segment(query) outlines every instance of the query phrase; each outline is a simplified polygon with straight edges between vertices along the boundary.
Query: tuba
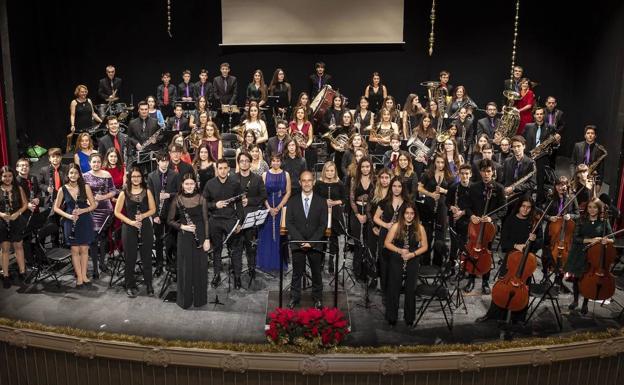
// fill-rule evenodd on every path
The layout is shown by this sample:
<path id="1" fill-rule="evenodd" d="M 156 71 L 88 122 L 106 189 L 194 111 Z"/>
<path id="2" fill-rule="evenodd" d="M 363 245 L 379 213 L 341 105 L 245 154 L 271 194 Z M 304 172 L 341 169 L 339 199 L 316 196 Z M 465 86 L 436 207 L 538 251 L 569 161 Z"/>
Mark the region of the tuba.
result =
<path id="1" fill-rule="evenodd" d="M 515 107 L 513 105 L 515 101 L 521 98 L 519 93 L 511 90 L 504 90 L 503 94 L 508 101 L 507 105 L 503 106 L 502 115 L 495 129 L 495 134 L 499 134 L 499 138 L 512 137 L 516 132 L 520 123 L 520 115 L 519 110 Z"/>

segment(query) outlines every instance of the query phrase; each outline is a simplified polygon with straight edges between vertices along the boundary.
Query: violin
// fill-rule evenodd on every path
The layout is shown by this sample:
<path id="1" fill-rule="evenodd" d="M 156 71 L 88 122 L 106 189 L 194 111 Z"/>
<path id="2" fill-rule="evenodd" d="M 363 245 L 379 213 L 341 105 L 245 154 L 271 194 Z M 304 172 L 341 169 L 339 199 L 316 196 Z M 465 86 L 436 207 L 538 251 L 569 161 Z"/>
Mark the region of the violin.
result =
<path id="1" fill-rule="evenodd" d="M 617 253 L 613 243 L 608 243 L 604 244 L 600 241 L 595 241 L 585 247 L 588 268 L 579 281 L 579 291 L 585 298 L 595 300 L 605 300 L 611 298 L 615 291 L 615 279 L 610 270 L 615 261 Z M 603 239 L 612 236 L 624 231 L 624 229 L 605 235 L 608 216 L 605 216 L 604 210 L 602 219 L 603 223 Z"/>
<path id="2" fill-rule="evenodd" d="M 471 221 L 468 226 L 468 240 L 465 247 L 466 252 L 462 254 L 461 261 L 466 272 L 474 275 L 481 276 L 487 273 L 491 270 L 492 260 L 492 251 L 487 247 L 493 240 L 496 234 L 496 227 L 493 223 L 482 221 L 476 225 Z M 488 187 L 484 212 L 487 213 L 491 197 L 492 189 Z"/>
<path id="3" fill-rule="evenodd" d="M 528 305 L 529 299 L 529 289 L 526 283 L 527 279 L 531 276 L 537 267 L 537 256 L 533 253 L 529 251 L 532 241 L 529 237 L 534 234 L 536 230 L 546 213 L 547 208 L 537 220 L 533 219 L 533 226 L 527 239 L 524 245 L 523 251 L 515 250 L 508 253 L 507 258 L 507 272 L 504 277 L 497 281 L 493 287 L 492 292 L 492 301 L 500 308 L 511 311 L 519 311 L 523 309 Z M 550 201 L 549 206 L 553 203 Z"/>
<path id="4" fill-rule="evenodd" d="M 569 205 L 572 203 L 578 194 L 578 191 L 570 200 L 566 201 L 562 211 L 558 213 L 557 220 L 550 223 L 549 228 L 550 249 L 554 264 L 553 265 L 559 268 L 565 266 L 573 239 L 575 224 L 574 220 L 566 220 L 565 216 L 568 212 Z M 567 199 L 567 194 L 563 196 Z"/>

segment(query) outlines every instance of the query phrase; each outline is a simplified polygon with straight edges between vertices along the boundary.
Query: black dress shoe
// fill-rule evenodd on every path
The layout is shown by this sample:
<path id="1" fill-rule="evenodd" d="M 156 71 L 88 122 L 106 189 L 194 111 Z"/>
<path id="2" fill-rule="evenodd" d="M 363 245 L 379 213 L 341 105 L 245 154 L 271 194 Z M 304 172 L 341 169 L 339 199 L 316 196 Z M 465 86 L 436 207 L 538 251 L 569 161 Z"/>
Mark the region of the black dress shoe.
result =
<path id="1" fill-rule="evenodd" d="M 314 303 L 314 308 L 319 309 L 317 310 L 321 310 L 323 307 L 322 301 L 319 300 Z"/>
<path id="2" fill-rule="evenodd" d="M 489 317 L 486 313 L 486 315 L 479 317 L 474 321 L 477 323 L 482 323 L 487 321 L 488 319 L 489 321 Z"/>
<path id="3" fill-rule="evenodd" d="M 97 280 L 101 279 L 100 278 L 100 275 L 98 273 L 94 273 L 92 276 L 92 279 Z"/>
<path id="4" fill-rule="evenodd" d="M 474 289 L 475 283 L 473 279 L 470 279 L 466 285 L 464 286 L 463 290 L 465 293 L 469 293 Z"/>
<path id="5" fill-rule="evenodd" d="M 489 286 L 490 285 L 486 283 L 482 285 L 482 294 L 487 295 L 491 294 L 491 290 Z"/>
<path id="6" fill-rule="evenodd" d="M 234 280 L 234 288 L 237 289 L 241 289 L 242 285 L 241 278 L 239 277 L 235 277 Z"/>
<path id="7" fill-rule="evenodd" d="M 251 268 L 250 270 L 249 268 L 248 274 L 250 278 L 250 280 L 254 280 L 256 277 L 256 272 L 255 268 Z"/>
<path id="8" fill-rule="evenodd" d="M 377 286 L 377 284 L 378 282 L 376 277 L 375 279 L 373 279 L 369 282 L 368 287 L 369 290 L 374 290 Z"/>
<path id="9" fill-rule="evenodd" d="M 128 288 L 126 291 L 127 296 L 130 298 L 136 298 L 137 294 L 136 289 L 132 288 Z"/>
<path id="10" fill-rule="evenodd" d="M 586 301 L 584 301 L 581 308 L 580 312 L 583 316 L 584 315 L 588 314 L 588 302 Z"/>
<path id="11" fill-rule="evenodd" d="M 299 305 L 299 301 L 292 300 L 288 303 L 287 307 L 292 310 L 293 309 Z"/>
<path id="12" fill-rule="evenodd" d="M 162 275 L 163 269 L 162 265 L 157 265 L 155 270 L 153 274 L 155 276 L 153 277 L 158 277 Z"/>
<path id="13" fill-rule="evenodd" d="M 215 274 L 211 282 L 212 287 L 215 288 L 218 286 L 221 281 L 221 277 L 219 272 L 218 274 Z"/>
<path id="14" fill-rule="evenodd" d="M 573 301 L 568 307 L 569 310 L 573 310 L 577 308 L 578 304 L 578 302 L 577 301 Z"/>
<path id="15" fill-rule="evenodd" d="M 26 274 L 25 272 L 23 273 L 18 273 L 18 279 L 20 282 L 24 282 L 26 279 Z"/>
<path id="16" fill-rule="evenodd" d="M 148 296 L 152 296 L 154 295 L 154 291 L 153 287 L 151 283 L 150 283 L 146 285 L 146 291 Z"/>

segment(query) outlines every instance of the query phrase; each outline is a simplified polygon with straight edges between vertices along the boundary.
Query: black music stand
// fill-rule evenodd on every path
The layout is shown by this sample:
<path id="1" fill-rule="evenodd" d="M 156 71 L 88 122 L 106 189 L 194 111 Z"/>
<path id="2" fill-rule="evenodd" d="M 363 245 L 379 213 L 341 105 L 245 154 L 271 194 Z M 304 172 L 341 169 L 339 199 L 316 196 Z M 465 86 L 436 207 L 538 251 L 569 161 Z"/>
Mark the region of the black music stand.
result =
<path id="1" fill-rule="evenodd" d="M 238 219 L 235 224 L 224 240 L 223 243 L 228 251 L 228 255 L 230 258 L 230 265 L 232 264 L 231 260 L 232 258 L 231 251 L 227 245 L 228 240 L 231 238 L 240 222 Z M 216 309 L 216 305 L 225 305 L 219 300 L 218 293 L 218 288 L 221 284 L 226 278 L 223 278 L 215 287 L 215 296 L 214 300 L 209 302 L 210 304 L 214 304 Z M 227 292 L 229 293 L 231 290 L 231 271 L 230 273 L 231 268 L 228 268 L 227 278 L 228 282 L 228 288 Z M 214 249 L 212 252 L 213 256 L 213 261 L 216 257 L 214 254 Z"/>
<path id="2" fill-rule="evenodd" d="M 241 231 L 252 228 L 256 229 L 266 221 L 269 211 L 268 209 L 264 210 L 258 210 L 248 213 L 244 219 L 241 227 Z M 256 276 L 250 276 L 249 284 L 248 285 L 248 289 L 250 288 Z M 247 273 L 251 267 L 247 265 Z M 256 255 L 257 257 L 257 250 Z"/>

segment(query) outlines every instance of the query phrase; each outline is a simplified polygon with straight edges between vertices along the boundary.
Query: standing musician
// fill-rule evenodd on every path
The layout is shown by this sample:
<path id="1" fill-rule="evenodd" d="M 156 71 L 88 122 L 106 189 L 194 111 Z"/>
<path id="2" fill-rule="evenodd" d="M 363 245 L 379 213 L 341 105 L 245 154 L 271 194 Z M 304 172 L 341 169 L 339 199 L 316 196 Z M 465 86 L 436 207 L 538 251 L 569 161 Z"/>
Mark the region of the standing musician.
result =
<path id="1" fill-rule="evenodd" d="M 422 176 L 418 184 L 418 192 L 425 196 L 424 202 L 419 209 L 421 217 L 421 221 L 427 230 L 428 238 L 428 242 L 431 246 L 430 250 L 433 250 L 433 265 L 442 266 L 444 257 L 441 246 L 444 244 L 448 217 L 445 199 L 449 186 L 453 183 L 454 179 L 448 167 L 448 163 L 442 154 L 436 154 L 428 169 Z M 431 253 L 427 253 L 423 258 L 423 264 L 427 265 L 431 263 Z M 435 234 L 435 243 L 432 241 Z"/>
<path id="2" fill-rule="evenodd" d="M 586 210 L 586 206 L 588 202 L 597 197 L 595 182 L 594 178 L 589 178 L 589 167 L 585 164 L 581 163 L 576 168 L 573 179 L 574 183 L 571 187 L 576 196 L 579 207 L 579 211 L 582 213 Z"/>
<path id="3" fill-rule="evenodd" d="M 512 149 L 514 156 L 506 160 L 503 166 L 503 176 L 504 192 L 506 197 L 510 197 L 516 195 L 531 195 L 536 185 L 536 178 L 535 174 L 536 166 L 534 161 L 525 154 L 526 141 L 524 137 L 517 135 L 511 138 Z M 519 180 L 534 171 L 532 176 L 523 182 L 514 186 Z"/>
<path id="4" fill-rule="evenodd" d="M 339 255 L 339 248 L 338 235 L 344 234 L 346 230 L 346 225 L 343 207 L 347 197 L 345 187 L 341 180 L 339 179 L 336 164 L 332 161 L 327 161 L 323 166 L 319 180 L 314 187 L 314 191 L 326 200 L 328 208 L 331 212 L 331 224 L 329 240 L 329 244 L 327 249 L 330 254 L 327 265 L 324 262 L 327 258 L 323 258 L 323 264 L 327 266 L 330 274 L 334 274 L 334 255 L 337 259 Z"/>
<path id="5" fill-rule="evenodd" d="M 87 87 L 83 85 L 78 85 L 75 90 L 74 95 L 76 97 L 70 104 L 70 114 L 71 132 L 79 131 L 78 133 L 85 131 L 93 126 L 93 121 L 100 123 L 102 123 L 102 119 L 95 113 L 92 101 L 87 97 L 88 93 Z"/>
<path id="6" fill-rule="evenodd" d="M 531 241 L 529 252 L 534 253 L 541 249 L 541 226 L 537 227 L 535 232 L 531 232 L 535 223 L 534 220 L 540 219 L 536 215 L 536 210 L 532 199 L 528 197 L 523 197 L 516 204 L 512 214 L 503 224 L 500 243 L 501 249 L 505 256 L 499 274 L 500 278 L 507 273 L 507 258 L 509 254 L 514 251 L 524 252 L 527 239 Z M 488 310 L 485 315 L 476 319 L 476 322 L 483 322 L 489 319 L 493 319 L 504 320 L 508 311 L 499 307 L 492 301 Z M 520 311 L 511 313 L 511 320 L 524 320 L 528 306 Z M 526 282 L 528 286 L 528 282 L 531 278 L 530 275 Z M 513 274 L 517 273 L 514 271 L 509 271 Z"/>
<path id="7" fill-rule="evenodd" d="M 565 128 L 564 114 L 562 110 L 557 109 L 557 99 L 553 96 L 548 96 L 546 101 L 545 108 L 545 119 L 548 124 L 555 127 L 556 133 L 562 134 Z M 558 149 L 554 149 L 549 157 L 551 158 L 550 162 L 553 166 L 555 164 L 558 153 Z"/>
<path id="8" fill-rule="evenodd" d="M 580 216 L 578 204 L 576 198 L 573 194 L 569 185 L 569 179 L 565 176 L 560 176 L 556 181 L 551 199 L 553 200 L 546 212 L 546 220 L 547 224 L 544 239 L 544 247 L 542 257 L 542 268 L 544 279 L 548 276 L 548 270 L 551 269 L 555 272 L 555 281 L 565 292 L 567 289 L 562 282 L 563 274 L 562 269 L 568 257 L 563 253 L 568 253 L 572 245 L 568 241 L 574 234 L 567 234 L 566 222 L 572 221 L 572 230 L 574 224 Z M 555 227 L 555 223 L 559 228 L 563 226 L 563 232 L 558 232 L 554 237 L 550 237 L 551 229 Z M 552 251 L 555 246 L 560 255 L 555 261 L 553 257 Z"/>
<path id="9" fill-rule="evenodd" d="M 349 201 L 351 209 L 350 223 L 351 233 L 354 236 L 359 236 L 361 243 L 364 243 L 364 236 L 371 231 L 369 227 L 372 221 L 371 206 L 370 204 L 376 180 L 372 163 L 369 157 L 364 157 L 358 162 L 354 178 L 350 181 L 349 196 Z M 364 260 L 367 256 L 365 255 L 366 251 L 361 244 L 356 244 L 354 250 L 353 270 L 356 277 L 363 282 L 366 278 L 368 271 Z"/>
<path id="10" fill-rule="evenodd" d="M 436 90 L 436 94 L 440 91 L 444 97 L 449 97 L 453 94 L 454 88 L 451 84 L 448 83 L 450 79 L 450 72 L 446 70 L 442 70 L 439 74 L 439 83 L 440 83 Z M 442 115 L 446 111 L 441 111 Z"/>
<path id="11" fill-rule="evenodd" d="M 302 152 L 307 164 L 313 167 L 317 160 L 317 156 L 316 149 L 309 147 L 312 145 L 314 138 L 314 128 L 311 122 L 307 118 L 305 112 L 305 108 L 301 106 L 295 108 L 294 113 L 295 119 L 289 123 L 289 135 L 296 141 Z"/>
<path id="12" fill-rule="evenodd" d="M 504 81 L 504 84 L 505 90 L 511 90 L 519 93 L 520 91 L 520 84 L 523 77 L 523 67 L 516 65 L 513 68 L 512 74 L 513 73 L 512 77 L 510 80 L 509 78 Z"/>
<path id="13" fill-rule="evenodd" d="M 526 140 L 526 146 L 525 150 L 528 155 L 530 152 L 552 136 L 554 137 L 554 141 L 551 145 L 535 158 L 536 168 L 537 195 L 536 204 L 540 204 L 546 199 L 544 186 L 545 172 L 545 167 L 548 166 L 554 170 L 554 164 L 550 162 L 549 152 L 554 147 L 558 147 L 562 136 L 557 132 L 555 126 L 548 124 L 545 120 L 545 108 L 539 107 L 534 110 L 534 122 L 526 124 L 523 136 Z"/>
<path id="14" fill-rule="evenodd" d="M 16 164 L 16 168 L 18 174 L 16 178 L 17 184 L 21 187 L 25 194 L 27 199 L 27 209 L 22 215 L 25 224 L 23 231 L 24 241 L 23 245 L 25 258 L 29 261 L 33 260 L 31 245 L 33 231 L 40 229 L 43 224 L 44 220 L 39 207 L 42 202 L 42 194 L 37 179 L 34 175 L 30 175 L 30 161 L 26 158 L 19 158 Z"/>
<path id="15" fill-rule="evenodd" d="M 406 190 L 403 185 L 400 177 L 395 176 L 390 182 L 390 188 L 386 196 L 379 204 L 374 214 L 373 223 L 379 226 L 379 239 L 384 240 L 389 231 L 399 219 L 409 201 Z M 387 247 L 381 248 L 378 256 L 380 283 L 382 293 L 386 294 L 386 290 L 388 286 L 389 254 Z"/>
<path id="16" fill-rule="evenodd" d="M 466 164 L 462 164 L 459 168 L 460 181 L 454 184 L 450 187 L 446 196 L 446 205 L 448 209 L 449 222 L 451 234 L 450 238 L 451 242 L 449 260 L 449 264 L 454 275 L 455 269 L 455 263 L 457 259 L 458 252 L 463 249 L 467 239 L 468 226 L 470 219 L 466 214 L 467 201 L 469 198 L 470 182 L 472 174 L 472 169 L 470 165 Z"/>
<path id="17" fill-rule="evenodd" d="M 177 89 L 174 85 L 170 83 L 171 77 L 170 72 L 166 72 L 162 74 L 162 84 L 158 85 L 156 95 L 158 108 L 160 109 L 165 117 L 171 116 L 173 111 L 172 107 L 173 103 L 177 100 Z"/>
<path id="18" fill-rule="evenodd" d="M 326 202 L 320 195 L 313 192 L 314 182 L 313 174 L 309 171 L 304 171 L 300 176 L 301 193 L 293 195 L 288 202 L 288 208 L 286 216 L 286 225 L 291 240 L 302 242 L 290 245 L 292 253 L 293 273 L 291 287 L 291 299 L 288 306 L 291 310 L 299 304 L 301 297 L 301 283 L 306 268 L 306 258 L 310 265 L 312 276 L 312 296 L 315 308 L 322 309 L 322 291 L 323 287 L 322 276 L 322 255 L 323 245 L 318 243 L 310 243 L 306 241 L 321 241 L 324 237 L 328 219 L 328 210 Z"/>
<path id="19" fill-rule="evenodd" d="M 194 94 L 193 96 L 195 100 L 202 96 L 206 97 L 208 104 L 211 104 L 214 97 L 214 91 L 213 86 L 208 80 L 208 71 L 205 69 L 201 69 L 199 75 L 199 81 L 194 84 Z"/>
<path id="20" fill-rule="evenodd" d="M 183 115 L 183 107 L 181 103 L 176 103 L 174 107 L 174 112 L 173 116 L 172 116 L 167 119 L 166 126 L 167 130 L 175 132 L 188 133 L 190 130 L 189 124 L 189 120 Z"/>
<path id="21" fill-rule="evenodd" d="M 466 157 L 467 157 L 469 150 L 473 143 L 475 138 L 475 133 L 473 127 L 473 118 L 468 115 L 468 111 L 466 107 L 461 107 L 458 112 L 457 119 L 454 120 L 449 127 L 450 131 L 454 125 L 456 128 L 455 138 L 458 143 L 458 148 L 461 153 Z"/>
<path id="22" fill-rule="evenodd" d="M 604 205 L 599 199 L 591 199 L 587 205 L 587 208 L 576 225 L 574 235 L 574 239 L 564 271 L 566 275 L 566 279 L 573 281 L 573 302 L 567 307 L 571 310 L 575 310 L 578 306 L 579 292 L 579 282 L 582 277 L 583 273 L 587 271 L 587 252 L 584 248 L 590 243 L 598 242 L 604 245 L 615 242 L 613 238 L 606 238 L 605 235 L 612 232 L 611 226 L 608 220 L 602 220 L 600 215 L 603 215 Z M 581 310 L 581 314 L 587 314 L 588 310 L 588 299 L 584 298 Z M 605 265 L 605 270 L 609 267 Z"/>
<path id="23" fill-rule="evenodd" d="M 182 178 L 182 183 L 179 192 L 170 208 L 167 221 L 169 226 L 178 230 L 177 251 L 177 286 L 178 290 L 176 302 L 181 308 L 186 309 L 191 306 L 200 307 L 207 304 L 208 274 L 208 261 L 206 254 L 211 245 L 209 237 L 208 210 L 206 201 L 198 191 L 194 174 L 185 174 Z"/>
<path id="24" fill-rule="evenodd" d="M 300 149 L 294 139 L 289 138 L 286 143 L 285 150 L 282 154 L 282 168 L 291 176 L 291 188 L 293 196 L 301 191 L 301 187 L 299 184 L 299 175 L 307 169 L 305 158 L 302 157 Z"/>
<path id="25" fill-rule="evenodd" d="M 25 224 L 22 214 L 28 209 L 28 199 L 24 191 L 16 179 L 14 172 L 9 166 L 5 165 L 0 170 L 1 177 L 0 188 L 2 206 L 0 209 L 0 241 L 2 252 L 3 287 L 8 289 L 11 285 L 11 281 L 9 273 L 9 263 L 10 249 L 12 245 L 15 252 L 15 256 L 18 266 L 18 277 L 21 282 L 25 281 L 26 268 L 22 243 Z"/>
<path id="26" fill-rule="evenodd" d="M 243 219 L 243 206 L 241 202 L 243 191 L 239 180 L 228 175 L 230 170 L 226 159 L 218 159 L 217 164 L 217 176 L 207 182 L 203 190 L 203 196 L 206 200 L 210 214 L 209 225 L 211 242 L 214 246 L 214 276 L 212 282 L 213 287 L 218 286 L 221 281 L 223 241 L 230 232 L 234 231 L 230 238 L 231 246 L 231 253 L 230 257 L 232 266 L 230 270 L 234 270 L 234 288 L 239 290 L 242 286 L 241 280 L 242 264 L 242 238 L 240 234 L 240 229 Z"/>
<path id="27" fill-rule="evenodd" d="M 481 175 L 481 180 L 470 185 L 468 197 L 464 211 L 466 215 L 474 225 L 484 222 L 491 223 L 502 217 L 502 210 L 495 211 L 492 215 L 486 216 L 487 212 L 485 213 L 487 197 L 490 197 L 487 209 L 491 212 L 497 209 L 505 204 L 504 187 L 493 179 L 494 170 L 492 161 L 488 159 L 482 159 L 479 164 L 479 171 Z M 482 294 L 488 294 L 491 292 L 489 285 L 490 271 L 482 275 Z M 468 293 L 474 289 L 476 274 L 470 274 L 468 278 L 468 282 L 463 290 Z M 492 245 L 482 245 L 490 250 Z"/>
<path id="28" fill-rule="evenodd" d="M 379 122 L 375 121 L 376 127 L 375 129 L 371 128 L 371 131 L 376 130 L 377 134 L 376 136 L 372 131 L 369 137 L 370 142 L 375 142 L 374 151 L 377 154 L 383 154 L 389 149 L 390 143 L 390 135 L 381 135 L 381 133 L 388 132 L 392 134 L 400 135 L 399 127 L 396 123 L 392 121 L 392 116 L 390 111 L 386 108 L 382 108 L 379 114 L 381 119 Z"/>
<path id="29" fill-rule="evenodd" d="M 105 135 L 98 139 L 98 151 L 103 158 L 105 156 L 110 148 L 115 148 L 121 156 L 127 155 L 126 151 L 128 150 L 127 146 L 134 148 L 138 142 L 135 140 L 131 140 L 126 134 L 119 132 L 119 122 L 117 116 L 111 115 L 104 120 L 108 131 Z M 123 161 L 125 164 L 125 159 Z"/>
<path id="30" fill-rule="evenodd" d="M 405 139 L 409 139 L 415 129 L 420 123 L 427 112 L 423 107 L 421 103 L 417 94 L 409 94 L 405 102 L 403 109 L 402 117 L 403 123 L 403 135 Z"/>
<path id="31" fill-rule="evenodd" d="M 89 252 L 89 246 L 94 238 L 94 225 L 91 212 L 96 209 L 97 205 L 90 188 L 84 181 L 80 172 L 79 166 L 75 164 L 70 164 L 67 176 L 67 181 L 58 192 L 53 208 L 54 212 L 65 219 L 63 223 L 63 228 L 65 236 L 65 243 L 71 247 L 72 262 L 76 276 L 76 289 L 82 288 L 84 284 L 88 285 L 92 282 L 87 278 L 87 272 Z"/>
<path id="32" fill-rule="evenodd" d="M 357 150 L 361 150 L 368 153 L 368 146 L 362 135 L 356 132 L 350 137 L 344 153 L 343 154 L 340 167 L 343 181 L 348 182 L 352 175 L 349 175 L 349 168 L 353 163 L 354 156 Z"/>
<path id="33" fill-rule="evenodd" d="M 183 71 L 182 76 L 183 81 L 178 85 L 178 91 L 177 93 L 180 100 L 186 102 L 193 101 L 195 92 L 193 83 L 191 83 L 191 71 L 187 69 Z"/>
<path id="34" fill-rule="evenodd" d="M 504 172 L 503 171 L 503 166 L 498 162 L 493 159 L 493 146 L 489 143 L 485 143 L 481 148 L 480 154 L 482 155 L 482 159 L 487 159 L 492 160 L 493 164 L 494 174 L 493 179 L 500 183 L 503 181 Z M 480 175 L 478 166 L 480 159 L 477 161 L 472 161 L 472 181 L 477 181 L 481 180 L 481 175 Z"/>
<path id="35" fill-rule="evenodd" d="M 44 166 L 40 169 L 39 184 L 40 189 L 46 193 L 47 197 L 43 205 L 49 214 L 46 223 L 39 233 L 40 239 L 45 239 L 46 235 L 50 235 L 54 244 L 59 245 L 58 230 L 60 225 L 59 216 L 55 215 L 52 209 L 58 192 L 60 190 L 67 175 L 68 166 L 61 164 L 61 148 L 49 148 L 48 155 L 49 165 Z"/>
<path id="36" fill-rule="evenodd" d="M 120 98 L 121 96 L 120 90 L 122 83 L 122 79 L 115 76 L 115 67 L 112 65 L 108 65 L 106 68 L 106 77 L 99 80 L 98 89 L 98 95 L 103 102 L 107 102 L 111 101 L 115 97 Z"/>
<path id="37" fill-rule="evenodd" d="M 589 166 L 597 162 L 600 157 L 606 154 L 604 148 L 596 142 L 597 128 L 593 125 L 587 125 L 584 129 L 584 135 L 585 139 L 584 141 L 575 143 L 572 155 L 572 162 L 571 167 L 576 167 L 581 164 L 584 164 Z M 604 168 L 605 162 L 603 160 L 594 170 L 597 174 L 595 178 L 596 189 L 599 193 L 602 182 L 602 177 L 604 174 Z M 571 174 L 574 174 L 574 170 L 571 170 Z"/>
<path id="38" fill-rule="evenodd" d="M 230 71 L 230 67 L 229 63 L 225 62 L 220 65 L 220 76 L 214 77 L 213 82 L 214 98 L 219 107 L 222 105 L 236 105 L 237 101 L 237 78 L 233 76 L 229 75 Z"/>
<path id="39" fill-rule="evenodd" d="M 179 174 L 169 168 L 170 157 L 168 153 L 162 152 L 156 154 L 157 165 L 157 169 L 150 173 L 147 178 L 147 184 L 152 195 L 157 202 L 157 209 L 153 216 L 156 257 L 156 269 L 154 275 L 158 276 L 162 273 L 163 265 L 163 242 L 165 246 L 165 252 L 167 256 L 172 255 L 175 235 L 169 231 L 166 225 L 166 217 L 172 200 L 178 192 L 180 184 Z"/>
<path id="40" fill-rule="evenodd" d="M 388 95 L 387 87 L 381 82 L 381 78 L 379 72 L 373 72 L 372 76 L 371 81 L 365 88 L 364 96 L 371 104 L 370 108 L 372 112 L 376 114 L 382 108 L 382 104 L 384 100 Z"/>
<path id="41" fill-rule="evenodd" d="M 237 157 L 237 162 L 239 170 L 236 174 L 240 185 L 245 195 L 242 199 L 243 212 L 245 216 L 252 212 L 262 209 L 267 198 L 267 193 L 264 181 L 261 176 L 255 173 L 251 172 L 251 166 L 252 158 L 250 154 L 245 152 L 240 152 Z M 254 240 L 257 236 L 255 227 L 242 230 L 243 244 L 245 251 L 247 261 L 248 273 L 251 279 L 255 279 L 256 265 L 256 248 Z"/>
<path id="42" fill-rule="evenodd" d="M 309 97 L 313 99 L 322 89 L 326 85 L 331 85 L 332 81 L 332 76 L 326 73 L 325 72 L 325 62 L 316 62 L 315 65 L 315 73 L 309 76 Z"/>
<path id="43" fill-rule="evenodd" d="M 114 214 L 122 223 L 122 241 L 124 246 L 125 262 L 125 285 L 127 296 L 135 299 L 138 290 L 135 284 L 135 266 L 137 259 L 137 253 L 140 251 L 143 268 L 143 274 L 147 295 L 151 296 L 155 293 L 152 284 L 152 265 L 151 260 L 154 231 L 150 217 L 156 214 L 157 208 L 152 191 L 148 189 L 144 181 L 139 167 L 134 166 L 129 169 L 127 179 L 131 183 L 120 193 L 115 206 Z M 162 259 L 162 246 L 160 250 Z"/>
<path id="44" fill-rule="evenodd" d="M 138 110 L 139 116 L 128 123 L 128 135 L 132 143 L 136 143 L 135 147 L 139 151 L 143 149 L 142 144 L 146 142 L 158 129 L 158 121 L 155 119 L 149 116 L 149 109 L 147 101 L 140 101 L 138 104 Z"/>
<path id="45" fill-rule="evenodd" d="M 382 229 L 373 222 L 367 235 L 362 234 L 362 238 L 367 237 L 363 241 L 367 248 L 371 258 L 370 263 L 374 264 L 376 271 L 369 271 L 368 264 L 364 264 L 364 272 L 365 276 L 372 276 L 368 286 L 369 289 L 375 289 L 377 286 L 377 279 L 380 275 L 381 270 L 379 257 L 383 248 L 383 239 L 381 239 L 381 245 L 379 236 Z M 390 182 L 392 178 L 392 172 L 388 169 L 384 167 L 377 174 L 373 192 L 370 200 L 369 207 L 370 213 L 376 213 L 379 206 L 386 197 L 390 189 Z M 385 281 L 382 286 L 385 286 Z"/>
<path id="46" fill-rule="evenodd" d="M 388 282 L 385 292 L 386 303 L 386 310 L 385 317 L 388 323 L 392 326 L 396 325 L 397 320 L 401 288 L 404 274 L 405 280 L 404 318 L 406 325 L 411 326 L 415 320 L 415 291 L 417 284 L 417 279 L 420 262 L 418 257 L 425 253 L 428 249 L 427 237 L 424 226 L 420 222 L 418 212 L 412 202 L 407 202 L 400 211 L 397 222 L 391 226 L 384 240 L 384 247 L 388 252 L 388 268 L 387 272 Z"/>
<path id="47" fill-rule="evenodd" d="M 394 171 L 394 175 L 400 178 L 406 190 L 406 194 L 411 200 L 417 192 L 418 188 L 418 177 L 414 169 L 413 163 L 409 153 L 405 151 L 401 151 L 399 155 L 398 162 L 398 168 Z"/>
<path id="48" fill-rule="evenodd" d="M 285 73 L 283 69 L 277 68 L 274 72 L 268 88 L 268 92 L 269 96 L 274 96 L 279 97 L 278 104 L 274 106 L 273 116 L 280 119 L 286 119 L 289 115 L 289 109 L 291 105 L 292 97 L 292 89 L 291 84 L 287 81 Z"/>

